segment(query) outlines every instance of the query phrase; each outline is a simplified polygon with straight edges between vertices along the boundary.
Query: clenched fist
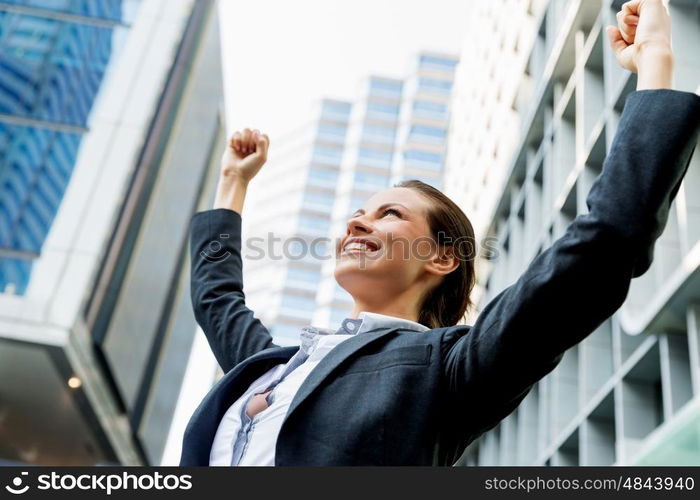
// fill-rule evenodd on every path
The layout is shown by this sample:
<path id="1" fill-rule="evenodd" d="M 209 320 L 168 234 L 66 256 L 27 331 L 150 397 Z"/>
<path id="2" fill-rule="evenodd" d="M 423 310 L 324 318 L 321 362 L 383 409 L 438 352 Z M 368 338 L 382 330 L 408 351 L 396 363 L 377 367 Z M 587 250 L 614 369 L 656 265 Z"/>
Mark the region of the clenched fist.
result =
<path id="1" fill-rule="evenodd" d="M 235 178 L 248 182 L 257 174 L 266 161 L 269 144 L 269 139 L 267 135 L 261 133 L 256 129 L 245 128 L 243 131 L 236 131 L 232 136 L 223 154 L 221 161 L 221 176 Z"/>
<path id="2" fill-rule="evenodd" d="M 672 58 L 671 27 L 671 19 L 665 0 L 630 0 L 623 4 L 620 11 L 616 15 L 618 26 L 606 26 L 606 30 L 611 46 L 616 58 L 622 67 L 634 73 L 638 73 L 643 63 L 642 52 L 658 54 L 659 57 Z"/>

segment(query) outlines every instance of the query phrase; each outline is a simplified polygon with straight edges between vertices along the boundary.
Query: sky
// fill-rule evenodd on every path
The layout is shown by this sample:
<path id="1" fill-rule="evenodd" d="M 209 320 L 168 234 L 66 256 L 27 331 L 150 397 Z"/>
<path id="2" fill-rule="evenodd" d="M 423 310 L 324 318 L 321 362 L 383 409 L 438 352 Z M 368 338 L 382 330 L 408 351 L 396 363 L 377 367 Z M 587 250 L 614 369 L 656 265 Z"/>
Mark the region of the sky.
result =
<path id="1" fill-rule="evenodd" d="M 303 124 L 314 101 L 321 98 L 354 100 L 360 79 L 370 74 L 403 79 L 409 66 L 411 54 L 423 50 L 437 50 L 459 55 L 465 35 L 464 28 L 471 0 L 284 0 L 219 0 L 220 25 L 228 135 L 244 128 L 257 128 L 270 137 L 270 155 L 274 154 L 275 140 Z M 216 369 L 216 363 L 202 332 L 198 329 L 162 465 L 178 465 L 182 435 L 190 416 L 209 389 Z"/>
<path id="2" fill-rule="evenodd" d="M 252 1 L 220 0 L 220 20 L 225 76 L 224 80 L 227 111 L 227 130 L 231 133 L 246 127 L 259 129 L 270 136 L 271 150 L 274 139 L 302 124 L 314 100 L 322 98 L 354 99 L 360 78 L 369 74 L 400 78 L 406 75 L 412 52 L 420 50 L 440 50 L 459 55 L 464 35 L 465 21 L 471 0 L 258 0 Z"/>

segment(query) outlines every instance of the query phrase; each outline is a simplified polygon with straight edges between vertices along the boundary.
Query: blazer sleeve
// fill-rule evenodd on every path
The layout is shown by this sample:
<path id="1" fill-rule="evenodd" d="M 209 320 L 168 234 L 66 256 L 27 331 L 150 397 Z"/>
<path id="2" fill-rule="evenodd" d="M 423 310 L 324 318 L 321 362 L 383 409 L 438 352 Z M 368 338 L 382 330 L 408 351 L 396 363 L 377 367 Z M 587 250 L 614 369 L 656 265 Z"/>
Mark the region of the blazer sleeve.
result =
<path id="1" fill-rule="evenodd" d="M 191 297 L 195 318 L 203 330 L 213 352 L 223 371 L 227 372 L 244 359 L 266 348 L 276 347 L 268 330 L 246 305 L 243 289 L 241 250 L 241 215 L 235 211 L 223 208 L 218 208 L 195 213 L 190 221 Z"/>
<path id="2" fill-rule="evenodd" d="M 694 93 L 665 89 L 632 91 L 626 98 L 622 116 L 609 153 L 586 198 L 589 213 L 577 216 L 569 225 L 564 234 L 532 261 L 517 281 L 498 294 L 483 308 L 473 326 L 456 325 L 446 332 L 459 338 L 443 347 L 443 376 L 451 406 L 460 421 L 458 425 L 472 440 L 493 427 L 516 408 L 535 383 L 553 370 L 561 360 L 565 351 L 581 341 L 617 310 L 626 299 L 631 279 L 641 275 L 651 266 L 655 242 L 664 229 L 670 207 L 690 162 L 700 127 L 700 97 Z"/>

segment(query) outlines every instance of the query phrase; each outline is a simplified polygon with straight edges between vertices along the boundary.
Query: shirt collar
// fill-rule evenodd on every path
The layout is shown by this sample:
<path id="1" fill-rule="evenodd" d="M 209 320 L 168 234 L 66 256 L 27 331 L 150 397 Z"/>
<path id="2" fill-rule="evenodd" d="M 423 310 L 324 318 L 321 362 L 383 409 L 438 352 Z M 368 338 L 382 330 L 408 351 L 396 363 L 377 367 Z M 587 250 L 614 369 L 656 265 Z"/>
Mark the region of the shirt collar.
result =
<path id="1" fill-rule="evenodd" d="M 405 330 L 422 331 L 430 330 L 426 326 L 416 322 L 402 318 L 364 311 L 359 313 L 359 318 L 345 318 L 341 323 L 340 327 L 335 331 L 325 328 L 313 326 L 302 327 L 300 337 L 300 348 L 305 354 L 310 354 L 315 348 L 321 335 L 354 335 L 378 328 L 400 328 Z"/>
<path id="2" fill-rule="evenodd" d="M 357 334 L 378 328 L 398 328 L 416 331 L 425 331 L 430 329 L 426 326 L 416 322 L 402 318 L 370 312 L 362 311 L 357 319 L 351 318 L 344 319 L 335 334 Z"/>

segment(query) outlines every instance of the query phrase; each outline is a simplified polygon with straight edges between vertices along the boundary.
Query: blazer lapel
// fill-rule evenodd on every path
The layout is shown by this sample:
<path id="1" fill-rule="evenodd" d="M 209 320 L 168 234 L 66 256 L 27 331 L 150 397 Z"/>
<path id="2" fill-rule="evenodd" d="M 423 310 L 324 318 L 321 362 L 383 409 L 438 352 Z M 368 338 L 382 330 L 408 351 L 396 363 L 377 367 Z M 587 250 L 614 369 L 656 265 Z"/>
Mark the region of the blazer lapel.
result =
<path id="1" fill-rule="evenodd" d="M 371 343 L 376 341 L 398 330 L 384 327 L 380 327 L 360 333 L 342 342 L 329 351 L 311 371 L 301 385 L 291 402 L 280 431 L 281 433 L 287 420 L 320 384 L 335 369 L 344 361 L 357 351 Z"/>
<path id="2" fill-rule="evenodd" d="M 238 364 L 221 378 L 210 390 L 192 415 L 185 431 L 180 465 L 208 465 L 211 447 L 222 416 L 230 406 L 249 386 L 255 379 L 262 375 L 263 371 L 251 369 L 255 366 L 267 363 L 270 367 L 278 362 L 287 362 L 298 350 L 300 346 L 286 346 L 269 348 L 262 350 Z"/>

